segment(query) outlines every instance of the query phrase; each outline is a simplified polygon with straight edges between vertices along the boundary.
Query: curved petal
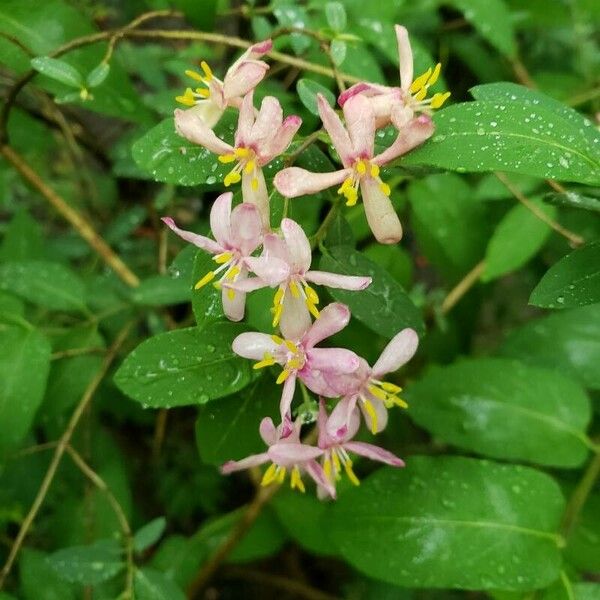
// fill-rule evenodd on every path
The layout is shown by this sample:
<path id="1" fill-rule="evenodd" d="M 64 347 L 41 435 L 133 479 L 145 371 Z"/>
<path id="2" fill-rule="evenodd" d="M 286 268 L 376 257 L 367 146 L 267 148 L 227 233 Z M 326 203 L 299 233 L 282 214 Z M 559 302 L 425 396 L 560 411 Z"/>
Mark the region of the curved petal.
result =
<path id="1" fill-rule="evenodd" d="M 362 178 L 360 184 L 365 213 L 370 228 L 378 242 L 385 244 L 394 244 L 401 240 L 403 232 L 401 224 L 399 219 L 388 196 L 381 190 L 379 182 L 374 179 L 370 178 Z"/>
<path id="2" fill-rule="evenodd" d="M 331 303 L 322 310 L 319 317 L 305 334 L 302 340 L 305 348 L 311 348 L 324 339 L 331 336 L 340 331 L 347 325 L 350 319 L 351 315 L 349 308 L 345 305 L 340 303 Z"/>
<path id="3" fill-rule="evenodd" d="M 332 483 L 326 476 L 324 471 L 320 464 L 313 460 L 307 462 L 304 466 L 305 470 L 317 485 L 319 490 L 325 491 L 331 498 L 336 499 L 336 492 L 335 487 Z"/>
<path id="4" fill-rule="evenodd" d="M 302 227 L 292 219 L 284 218 L 281 222 L 281 228 L 283 236 L 288 248 L 291 260 L 293 271 L 303 274 L 310 268 L 312 257 L 312 252 L 309 241 Z"/>
<path id="5" fill-rule="evenodd" d="M 311 327 L 311 320 L 309 311 L 302 297 L 294 297 L 288 288 L 286 288 L 283 304 L 283 308 L 280 320 L 280 328 L 283 335 L 286 339 L 295 340 L 300 340 L 304 334 Z"/>
<path id="6" fill-rule="evenodd" d="M 380 154 L 374 157 L 372 162 L 380 166 L 384 165 L 415 148 L 428 139 L 433 133 L 435 128 L 432 119 L 426 115 L 421 115 L 415 118 L 400 130 L 396 140 L 385 150 Z"/>
<path id="7" fill-rule="evenodd" d="M 268 284 L 259 277 L 249 278 L 239 279 L 234 282 L 229 283 L 224 280 L 222 284 L 224 288 L 231 289 L 242 292 L 246 293 L 258 290 L 268 286 Z"/>
<path id="8" fill-rule="evenodd" d="M 239 108 L 238 121 L 235 137 L 235 146 L 248 146 L 251 142 L 251 134 L 255 119 L 255 112 L 253 102 L 253 90 L 250 90 L 244 97 Z"/>
<path id="9" fill-rule="evenodd" d="M 179 228 L 171 217 L 163 217 L 161 220 L 174 232 L 180 237 L 186 241 L 212 254 L 218 254 L 224 251 L 224 249 L 221 245 L 207 237 L 188 231 Z"/>
<path id="10" fill-rule="evenodd" d="M 358 415 L 357 408 L 357 395 L 347 395 L 339 401 L 330 414 L 326 424 L 326 434 L 333 440 L 346 439 L 351 424 L 354 420 L 353 415 Z M 360 418 L 358 423 L 360 426 Z"/>
<path id="11" fill-rule="evenodd" d="M 306 280 L 316 284 L 334 288 L 349 290 L 363 290 L 371 284 L 373 278 L 369 277 L 350 276 L 327 272 L 319 271 L 308 271 L 304 276 Z"/>
<path id="12" fill-rule="evenodd" d="M 355 84 L 349 88 L 338 97 L 338 103 L 340 107 L 343 107 L 346 102 L 355 96 L 359 94 L 363 95 L 369 98 L 374 98 L 380 95 L 390 94 L 395 89 L 384 85 L 365 82 L 361 82 L 356 84 Z"/>
<path id="13" fill-rule="evenodd" d="M 225 475 L 238 471 L 243 470 L 263 464 L 270 460 L 269 455 L 266 453 L 255 454 L 238 461 L 229 461 L 223 464 L 220 469 L 221 473 Z"/>
<path id="14" fill-rule="evenodd" d="M 371 100 L 359 94 L 347 101 L 343 107 L 343 111 L 347 127 L 354 150 L 354 154 L 366 158 L 372 158 L 374 150 L 375 124 L 375 115 L 371 105 Z"/>
<path id="15" fill-rule="evenodd" d="M 265 180 L 262 169 L 257 166 L 252 173 L 243 172 L 242 177 L 242 196 L 245 203 L 253 204 L 257 207 L 261 217 L 262 224 L 264 231 L 270 231 L 269 199 Z"/>
<path id="16" fill-rule="evenodd" d="M 386 374 L 395 371 L 410 360 L 416 352 L 419 341 L 416 331 L 410 328 L 406 328 L 394 336 L 383 351 L 372 369 L 373 376 L 379 379 Z"/>
<path id="17" fill-rule="evenodd" d="M 345 167 L 350 166 L 353 150 L 353 145 L 346 129 L 338 116 L 328 103 L 323 95 L 317 93 L 317 103 L 319 114 L 324 126 L 328 133 Z"/>
<path id="18" fill-rule="evenodd" d="M 219 104 L 213 100 L 213 94 L 208 99 L 199 101 L 194 107 L 187 110 L 192 112 L 203 121 L 206 127 L 213 129 L 220 119 L 223 114 L 225 109 Z"/>
<path id="19" fill-rule="evenodd" d="M 231 241 L 240 251 L 243 256 L 249 256 L 260 244 L 262 240 L 262 227 L 261 216 L 257 207 L 253 204 L 243 202 L 234 208 L 231 214 Z"/>
<path id="20" fill-rule="evenodd" d="M 318 369 L 313 368 L 308 363 L 298 372 L 298 376 L 307 388 L 317 395 L 328 398 L 335 398 L 340 395 L 333 387 L 329 385 L 327 377 L 328 373 L 319 371 Z"/>
<path id="21" fill-rule="evenodd" d="M 233 195 L 232 192 L 225 192 L 218 197 L 213 204 L 210 214 L 210 222 L 211 230 L 215 238 L 220 245 L 226 248 L 230 246 L 231 242 L 231 207 Z"/>
<path id="22" fill-rule="evenodd" d="M 248 61 L 254 61 L 272 49 L 272 41 L 270 38 L 254 44 L 246 49 L 232 64 L 227 71 L 226 76 L 235 74 L 236 70 L 243 64 Z"/>
<path id="23" fill-rule="evenodd" d="M 291 404 L 293 400 L 296 384 L 296 374 L 293 373 L 288 376 L 283 385 L 282 394 L 280 401 L 280 415 L 282 423 L 291 420 Z"/>
<path id="24" fill-rule="evenodd" d="M 269 233 L 263 237 L 263 255 L 269 258 L 276 258 L 290 264 L 291 260 L 288 248 L 285 242 L 277 234 Z"/>
<path id="25" fill-rule="evenodd" d="M 254 60 L 246 60 L 240 62 L 234 68 L 235 62 L 225 76 L 223 84 L 223 95 L 227 101 L 235 97 L 243 96 L 256 87 L 264 77 L 269 68 L 268 64 L 262 61 Z"/>
<path id="26" fill-rule="evenodd" d="M 282 124 L 272 137 L 266 142 L 260 150 L 260 159 L 259 163 L 262 165 L 270 161 L 275 157 L 281 154 L 287 149 L 296 133 L 302 124 L 302 119 L 298 116 L 292 115 L 285 118 Z"/>
<path id="27" fill-rule="evenodd" d="M 259 154 L 263 155 L 262 145 L 275 135 L 282 124 L 283 118 L 283 111 L 278 99 L 273 96 L 265 96 L 262 101 L 258 116 L 251 131 L 251 141 L 258 149 Z"/>
<path id="28" fill-rule="evenodd" d="M 175 126 L 177 133 L 191 142 L 202 146 L 216 154 L 226 154 L 233 151 L 233 147 L 220 139 L 203 121 L 200 117 L 191 110 L 185 110 L 177 109 L 174 112 Z"/>
<path id="29" fill-rule="evenodd" d="M 265 353 L 269 353 L 276 358 L 276 353 L 278 346 L 273 340 L 271 336 L 263 333 L 253 332 L 246 332 L 239 335 L 233 340 L 232 347 L 233 351 L 240 356 L 250 359 L 259 361 L 263 359 Z"/>
<path id="30" fill-rule="evenodd" d="M 319 408 L 316 425 L 318 432 L 318 444 L 319 448 L 323 449 L 327 448 L 334 443 L 326 428 L 328 417 L 324 399 L 320 397 L 319 402 Z"/>
<path id="31" fill-rule="evenodd" d="M 393 104 L 393 105 L 389 114 L 389 118 L 396 129 L 400 131 L 414 118 L 414 110 L 400 101 Z"/>
<path id="32" fill-rule="evenodd" d="M 296 465 L 301 465 L 309 460 L 313 460 L 323 454 L 323 451 L 319 448 L 300 443 L 277 443 L 269 448 L 267 452 L 272 461 L 282 466 L 286 467 Z"/>
<path id="33" fill-rule="evenodd" d="M 344 169 L 328 173 L 314 173 L 299 167 L 290 167 L 282 170 L 277 173 L 273 181 L 275 188 L 285 197 L 292 198 L 304 195 L 313 194 L 340 184 L 353 173 L 351 169 Z"/>
<path id="34" fill-rule="evenodd" d="M 360 358 L 353 352 L 343 348 L 313 348 L 307 351 L 307 364 L 310 369 L 315 369 L 322 372 L 347 374 L 355 372 L 360 367 Z"/>
<path id="35" fill-rule="evenodd" d="M 263 287 L 267 285 L 271 287 L 278 285 L 284 282 L 288 279 L 290 272 L 289 265 L 285 262 L 277 258 L 259 257 L 248 257 L 245 261 L 248 266 L 253 273 L 264 282 Z"/>
<path id="36" fill-rule="evenodd" d="M 343 445 L 345 449 L 361 456 L 396 467 L 402 467 L 406 465 L 401 459 L 392 453 L 382 448 L 375 445 L 363 442 L 348 442 Z"/>
<path id="37" fill-rule="evenodd" d="M 266 417 L 261 420 L 259 427 L 259 432 L 262 439 L 266 445 L 271 446 L 275 444 L 279 440 L 279 435 L 271 417 Z"/>
<path id="38" fill-rule="evenodd" d="M 230 296 L 229 289 L 223 286 L 222 293 L 222 301 L 224 314 L 229 320 L 237 322 L 243 320 L 245 311 L 246 292 L 234 288 L 233 297 Z M 239 278 L 243 281 L 246 278 Z"/>
<path id="39" fill-rule="evenodd" d="M 413 58 L 411 46 L 407 29 L 403 26 L 399 25 L 395 25 L 395 30 L 397 41 L 399 60 L 399 70 L 401 86 L 403 90 L 408 91 L 413 81 Z"/>

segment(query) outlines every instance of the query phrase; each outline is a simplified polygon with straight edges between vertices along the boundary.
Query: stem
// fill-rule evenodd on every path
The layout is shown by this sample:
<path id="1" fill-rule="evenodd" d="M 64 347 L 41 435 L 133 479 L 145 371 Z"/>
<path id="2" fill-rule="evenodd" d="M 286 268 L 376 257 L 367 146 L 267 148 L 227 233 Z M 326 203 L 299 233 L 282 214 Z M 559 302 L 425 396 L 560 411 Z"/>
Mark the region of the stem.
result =
<path id="1" fill-rule="evenodd" d="M 314 249 L 325 238 L 328 229 L 336 215 L 338 211 L 339 206 L 337 202 L 334 202 L 331 206 L 329 210 L 318 229 L 316 233 L 312 236 L 311 243 L 311 248 Z"/>
<path id="2" fill-rule="evenodd" d="M 485 262 L 482 260 L 474 266 L 472 270 L 468 272 L 465 276 L 448 294 L 445 298 L 441 306 L 441 310 L 442 314 L 447 314 L 473 286 L 479 279 L 485 268 Z"/>
<path id="3" fill-rule="evenodd" d="M 56 360 L 73 357 L 91 354 L 97 354 L 104 353 L 106 349 L 101 347 L 86 347 L 84 348 L 73 348 L 65 350 L 55 352 L 51 354 L 51 360 Z"/>

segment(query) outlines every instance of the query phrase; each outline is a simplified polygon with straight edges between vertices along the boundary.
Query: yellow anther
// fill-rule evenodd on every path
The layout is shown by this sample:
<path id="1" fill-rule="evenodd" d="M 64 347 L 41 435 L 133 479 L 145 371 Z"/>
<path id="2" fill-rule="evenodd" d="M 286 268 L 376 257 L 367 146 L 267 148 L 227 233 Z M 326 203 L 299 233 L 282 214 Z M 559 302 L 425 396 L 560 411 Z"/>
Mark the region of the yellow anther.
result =
<path id="1" fill-rule="evenodd" d="M 214 279 L 215 275 L 215 271 L 210 271 L 207 273 L 195 284 L 194 289 L 199 289 Z"/>
<path id="2" fill-rule="evenodd" d="M 218 264 L 223 264 L 228 262 L 233 258 L 233 254 L 230 252 L 223 252 L 213 257 L 213 260 Z"/>
<path id="3" fill-rule="evenodd" d="M 218 159 L 220 162 L 225 164 L 233 162 L 236 160 L 236 156 L 232 153 L 227 153 L 229 154 L 224 154 L 219 156 Z"/>
<path id="4" fill-rule="evenodd" d="M 447 92 L 443 93 L 437 93 L 432 96 L 430 106 L 434 109 L 440 108 L 450 96 L 452 92 Z"/>
<path id="5" fill-rule="evenodd" d="M 298 467 L 294 466 L 291 473 L 290 479 L 290 483 L 291 489 L 298 488 L 300 492 L 305 493 L 305 487 L 300 474 Z"/>
<path id="6" fill-rule="evenodd" d="M 255 161 L 253 160 L 248 160 L 244 168 L 244 172 L 247 174 L 251 173 L 255 168 Z"/>
<path id="7" fill-rule="evenodd" d="M 274 365 L 276 361 L 275 360 L 273 356 L 269 353 L 265 352 L 263 356 L 263 360 L 262 360 L 258 362 L 253 365 L 253 369 L 257 370 L 265 367 Z"/>
<path id="8" fill-rule="evenodd" d="M 286 468 L 284 467 L 280 467 L 279 469 L 279 473 L 277 477 L 277 480 L 279 484 L 283 483 L 285 479 L 286 473 Z"/>
<path id="9" fill-rule="evenodd" d="M 253 191 L 257 191 L 259 186 L 259 180 L 255 177 L 253 177 L 251 181 L 251 186 L 253 190 Z"/>
<path id="10" fill-rule="evenodd" d="M 282 300 L 285 293 L 285 289 L 282 287 L 280 287 L 274 296 L 273 301 L 274 306 L 276 306 L 280 304 Z"/>
<path id="11" fill-rule="evenodd" d="M 284 340 L 280 337 L 276 335 L 271 335 L 271 339 L 278 345 L 280 345 L 284 343 Z"/>
<path id="12" fill-rule="evenodd" d="M 365 409 L 371 420 L 371 431 L 374 435 L 377 433 L 377 415 L 372 403 L 368 400 L 364 400 L 363 403 Z"/>
<path id="13" fill-rule="evenodd" d="M 327 456 L 324 460 L 323 465 L 323 470 L 327 479 L 331 479 L 331 462 L 330 460 Z"/>
<path id="14" fill-rule="evenodd" d="M 370 173 L 371 177 L 375 178 L 379 176 L 380 170 L 379 166 L 375 164 L 371 164 L 370 171 Z"/>
<path id="15" fill-rule="evenodd" d="M 307 296 L 307 299 L 314 304 L 318 304 L 319 302 L 319 298 L 315 290 L 311 287 L 307 285 L 305 285 L 305 292 Z"/>
<path id="16" fill-rule="evenodd" d="M 237 158 L 246 158 L 248 157 L 250 153 L 250 149 L 248 148 L 243 147 L 239 147 L 234 149 L 234 152 Z"/>
<path id="17" fill-rule="evenodd" d="M 344 194 L 346 189 L 353 186 L 352 185 L 353 181 L 351 177 L 349 177 L 344 180 L 337 193 L 340 194 Z"/>
<path id="18" fill-rule="evenodd" d="M 283 342 L 290 351 L 291 352 L 295 354 L 299 352 L 299 350 L 297 346 L 292 341 L 288 340 L 283 340 Z"/>
<path id="19" fill-rule="evenodd" d="M 415 99 L 416 100 L 420 102 L 420 101 L 424 100 L 427 94 L 427 87 L 422 87 L 419 92 L 416 93 L 414 97 Z"/>
<path id="20" fill-rule="evenodd" d="M 281 318 L 282 311 L 284 306 L 280 304 L 273 308 L 273 317 L 272 326 L 275 327 L 278 325 Z"/>
<path id="21" fill-rule="evenodd" d="M 352 468 L 352 462 L 351 460 L 347 460 L 344 464 L 345 471 L 347 475 L 350 480 L 355 486 L 359 486 L 360 485 L 360 481 L 354 472 Z"/>
<path id="22" fill-rule="evenodd" d="M 288 360 L 286 364 L 286 369 L 291 370 L 297 370 L 302 368 L 303 364 L 303 360 L 302 360 L 298 358 L 293 358 L 289 360 Z"/>
<path id="23" fill-rule="evenodd" d="M 332 459 L 336 477 L 337 477 L 341 469 L 341 466 L 339 458 L 336 452 L 334 450 L 331 454 Z"/>
<path id="24" fill-rule="evenodd" d="M 231 267 L 228 272 L 226 278 L 229 280 L 234 280 L 235 278 L 241 271 L 240 266 L 239 268 L 236 264 L 235 266 Z"/>
<path id="25" fill-rule="evenodd" d="M 204 61 L 201 61 L 200 65 L 205 75 L 205 77 L 209 82 L 213 77 L 213 73 L 211 69 L 208 64 Z"/>
<path id="26" fill-rule="evenodd" d="M 356 171 L 361 175 L 365 175 L 367 171 L 367 167 L 365 161 L 362 160 L 358 160 L 355 165 Z"/>
<path id="27" fill-rule="evenodd" d="M 204 82 L 204 78 L 199 74 L 196 72 L 192 70 L 185 70 L 185 75 L 195 80 L 195 81 Z"/>
<path id="28" fill-rule="evenodd" d="M 235 290 L 231 288 L 228 288 L 227 291 L 227 297 L 230 299 L 228 300 L 233 300 L 235 297 Z"/>
<path id="29" fill-rule="evenodd" d="M 221 291 L 222 287 L 222 285 L 220 281 L 217 281 L 212 284 L 215 289 L 219 291 Z"/>
<path id="30" fill-rule="evenodd" d="M 194 96 L 191 88 L 187 88 L 182 96 L 176 96 L 176 101 L 183 105 L 190 106 L 195 106 L 195 101 Z"/>
<path id="31" fill-rule="evenodd" d="M 414 80 L 410 87 L 410 92 L 414 94 L 423 88 L 429 79 L 432 73 L 431 66 L 427 71 L 418 77 Z"/>
<path id="32" fill-rule="evenodd" d="M 238 172 L 234 171 L 229 172 L 224 178 L 224 183 L 225 187 L 228 187 L 233 184 L 237 183 L 241 180 L 241 176 Z"/>
<path id="33" fill-rule="evenodd" d="M 348 206 L 352 206 L 356 205 L 358 198 L 358 192 L 353 188 L 349 188 L 351 189 L 347 189 L 344 193 L 345 198 L 346 196 L 346 205 Z"/>
<path id="34" fill-rule="evenodd" d="M 210 92 L 208 89 L 204 88 L 196 88 L 196 93 L 204 98 L 208 98 L 210 96 Z"/>
<path id="35" fill-rule="evenodd" d="M 284 369 L 279 375 L 276 381 L 276 384 L 281 384 L 290 376 L 291 372 L 290 370 Z"/>
<path id="36" fill-rule="evenodd" d="M 369 392 L 374 396 L 379 399 L 383 401 L 387 399 L 387 395 L 384 390 L 374 385 L 369 385 L 368 388 Z"/>
<path id="37" fill-rule="evenodd" d="M 432 74 L 427 83 L 427 86 L 433 86 L 437 81 L 439 77 L 441 70 L 441 63 L 437 63 L 434 69 Z"/>
<path id="38" fill-rule="evenodd" d="M 295 298 L 299 298 L 300 296 L 300 291 L 299 291 L 297 283 L 295 281 L 291 281 L 289 284 L 289 288 L 293 297 Z"/>
<path id="39" fill-rule="evenodd" d="M 393 394 L 403 391 L 401 390 L 403 389 L 399 386 L 390 382 L 382 382 L 380 385 L 384 390 Z"/>
<path id="40" fill-rule="evenodd" d="M 273 462 L 265 472 L 262 478 L 261 482 L 261 486 L 266 486 L 273 482 L 278 475 L 277 470 L 278 470 L 277 466 Z"/>
<path id="41" fill-rule="evenodd" d="M 390 196 L 391 192 L 391 188 L 390 187 L 387 183 L 383 182 L 382 181 L 379 185 L 379 189 L 382 191 L 384 195 L 389 196 Z"/>
<path id="42" fill-rule="evenodd" d="M 310 313 L 317 319 L 321 316 L 319 311 L 313 302 L 311 302 L 307 297 L 306 301 L 306 305 L 309 310 Z"/>

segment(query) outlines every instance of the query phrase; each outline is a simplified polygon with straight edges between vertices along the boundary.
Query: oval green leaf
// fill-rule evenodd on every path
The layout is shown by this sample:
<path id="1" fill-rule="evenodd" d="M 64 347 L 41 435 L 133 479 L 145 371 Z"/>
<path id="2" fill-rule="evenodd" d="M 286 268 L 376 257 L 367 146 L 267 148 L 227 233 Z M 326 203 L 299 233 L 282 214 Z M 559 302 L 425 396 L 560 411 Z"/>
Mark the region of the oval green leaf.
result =
<path id="1" fill-rule="evenodd" d="M 312 114 L 317 115 L 319 114 L 317 106 L 317 94 L 322 94 L 328 102 L 330 106 L 334 106 L 335 102 L 335 97 L 333 93 L 322 85 L 310 79 L 303 78 L 298 80 L 296 85 L 296 89 L 299 98 L 302 103 Z"/>
<path id="2" fill-rule="evenodd" d="M 34 69 L 40 73 L 71 87 L 80 88 L 83 86 L 83 78 L 77 69 L 64 61 L 50 57 L 44 56 L 31 59 L 31 64 Z"/>

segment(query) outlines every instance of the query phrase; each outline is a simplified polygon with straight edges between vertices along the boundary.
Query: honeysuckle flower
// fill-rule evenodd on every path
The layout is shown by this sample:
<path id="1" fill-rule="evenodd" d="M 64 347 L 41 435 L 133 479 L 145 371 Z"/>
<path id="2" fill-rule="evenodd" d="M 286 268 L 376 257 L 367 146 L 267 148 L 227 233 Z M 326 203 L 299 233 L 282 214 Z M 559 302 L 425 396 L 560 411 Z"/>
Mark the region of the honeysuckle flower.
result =
<path id="1" fill-rule="evenodd" d="M 245 291 L 252 291 L 266 286 L 277 287 L 274 297 L 272 310 L 274 327 L 280 326 L 289 338 L 298 338 L 311 324 L 310 314 L 319 319 L 318 294 L 308 283 L 349 290 L 364 290 L 371 282 L 371 277 L 350 276 L 315 270 L 310 270 L 312 253 L 309 241 L 302 227 L 292 219 L 284 218 L 281 223 L 282 238 L 275 234 L 265 234 L 263 241 L 263 256 L 249 259 L 248 263 L 251 269 L 258 277 L 231 284 L 231 287 Z M 280 279 L 275 278 L 276 273 L 281 273 Z"/>
<path id="2" fill-rule="evenodd" d="M 203 74 L 190 70 L 185 71 L 186 75 L 203 86 L 193 89 L 188 87 L 182 95 L 176 97 L 177 102 L 192 108 L 188 110 L 203 121 L 206 127 L 212 129 L 217 123 L 228 106 L 239 108 L 243 97 L 254 88 L 263 78 L 269 67 L 267 63 L 257 59 L 272 49 L 272 41 L 269 39 L 249 47 L 229 68 L 222 81 L 215 77 L 209 65 L 203 60 L 200 64 Z"/>
<path id="3" fill-rule="evenodd" d="M 371 432 L 375 434 L 383 430 L 387 423 L 387 410 L 395 405 L 406 409 L 407 405 L 398 395 L 402 390 L 399 386 L 382 380 L 386 374 L 394 372 L 411 359 L 418 347 L 418 335 L 413 329 L 407 328 L 395 335 L 385 348 L 372 368 L 362 358 L 359 368 L 350 375 L 338 375 L 327 380 L 328 384 L 335 389 L 342 398 L 333 410 L 327 422 L 328 434 L 335 437 L 345 436 L 350 427 L 355 409 L 358 405 Z"/>
<path id="4" fill-rule="evenodd" d="M 222 301 L 225 314 L 231 320 L 238 321 L 243 318 L 245 306 L 245 293 L 221 286 L 224 281 L 235 282 L 244 280 L 247 276 L 248 270 L 246 262 L 252 253 L 262 242 L 262 226 L 258 209 L 253 204 L 243 203 L 231 209 L 233 193 L 227 192 L 220 195 L 213 204 L 210 215 L 210 224 L 214 240 L 198 234 L 180 229 L 171 217 L 165 217 L 161 220 L 180 237 L 211 254 L 218 266 L 204 275 L 195 285 L 195 289 L 199 289 L 212 281 L 217 289 L 222 289 Z M 274 276 L 282 276 L 276 272 Z"/>
<path id="5" fill-rule="evenodd" d="M 285 168 L 277 174 L 273 182 L 278 191 L 286 197 L 295 197 L 314 193 L 339 184 L 338 194 L 344 195 L 349 206 L 356 205 L 359 187 L 363 198 L 366 217 L 373 234 L 380 243 L 390 244 L 398 242 L 402 236 L 402 227 L 389 198 L 390 188 L 379 176 L 381 167 L 424 142 L 432 133 L 434 128 L 430 117 L 423 115 L 412 120 L 401 130 L 391 146 L 378 155 L 374 155 L 375 125 L 375 114 L 371 105 L 371 100 L 358 94 L 343 105 L 346 128 L 322 95 L 318 95 L 319 114 L 343 165 L 343 169 L 330 173 L 313 173 L 298 167 Z"/>
<path id="6" fill-rule="evenodd" d="M 342 107 L 351 99 L 359 95 L 368 97 L 376 116 L 378 128 L 391 122 L 399 129 L 404 126 L 418 113 L 431 114 L 433 109 L 440 108 L 450 95 L 450 92 L 436 93 L 430 98 L 426 98 L 429 88 L 436 83 L 440 75 L 441 63 L 437 64 L 415 79 L 413 79 L 414 71 L 412 50 L 407 29 L 400 25 L 395 25 L 399 56 L 400 87 L 391 87 L 378 84 L 363 82 L 354 85 L 340 95 L 337 103 Z"/>
<path id="7" fill-rule="evenodd" d="M 348 426 L 342 435 L 331 435 L 324 400 L 320 398 L 319 412 L 317 420 L 318 434 L 318 447 L 323 451 L 322 462 L 324 474 L 334 487 L 340 478 L 343 469 L 351 482 L 358 486 L 360 482 L 353 470 L 353 463 L 348 452 L 396 467 L 404 467 L 404 462 L 392 453 L 373 444 L 362 442 L 352 441 L 360 426 L 360 418 L 357 407 L 350 413 Z M 324 491 L 320 487 L 318 491 Z"/>
<path id="8" fill-rule="evenodd" d="M 237 129 L 233 146 L 222 140 L 192 111 L 175 110 L 175 125 L 178 133 L 190 141 L 206 148 L 219 156 L 219 161 L 223 163 L 235 163 L 234 167 L 224 178 L 225 188 L 241 181 L 244 202 L 255 204 L 259 209 L 265 230 L 270 228 L 268 195 L 262 167 L 286 150 L 302 122 L 301 118 L 295 115 L 284 118 L 280 103 L 275 97 L 269 96 L 264 98 L 256 117 L 253 105 L 253 93 L 251 90 L 243 99 L 240 109 Z"/>
<path id="9" fill-rule="evenodd" d="M 321 489 L 335 499 L 335 488 L 325 475 L 322 466 L 315 460 L 324 453 L 322 449 L 302 443 L 300 439 L 300 432 L 301 424 L 299 420 L 287 427 L 282 424 L 276 428 L 271 418 L 267 417 L 260 422 L 259 432 L 268 449 L 266 452 L 250 456 L 238 461 L 229 461 L 221 466 L 221 473 L 228 474 L 271 462 L 262 478 L 261 485 L 265 486 L 275 482 L 280 484 L 284 482 L 287 472 L 290 472 L 290 487 L 305 492 L 305 488 L 301 475 L 305 471 Z"/>
<path id="10" fill-rule="evenodd" d="M 232 345 L 234 352 L 243 357 L 258 361 L 253 367 L 257 369 L 278 364 L 284 368 L 277 379 L 277 384 L 283 384 L 280 411 L 282 423 L 290 422 L 290 408 L 298 377 L 312 391 L 325 397 L 335 397 L 339 394 L 327 384 L 327 378 L 351 374 L 359 367 L 360 359 L 354 352 L 341 348 L 315 348 L 316 344 L 342 330 L 349 323 L 350 313 L 348 307 L 340 303 L 332 303 L 323 309 L 319 318 L 299 337 L 290 338 L 255 332 L 245 332 L 235 338 Z M 286 337 L 286 332 L 282 329 L 282 334 Z"/>

